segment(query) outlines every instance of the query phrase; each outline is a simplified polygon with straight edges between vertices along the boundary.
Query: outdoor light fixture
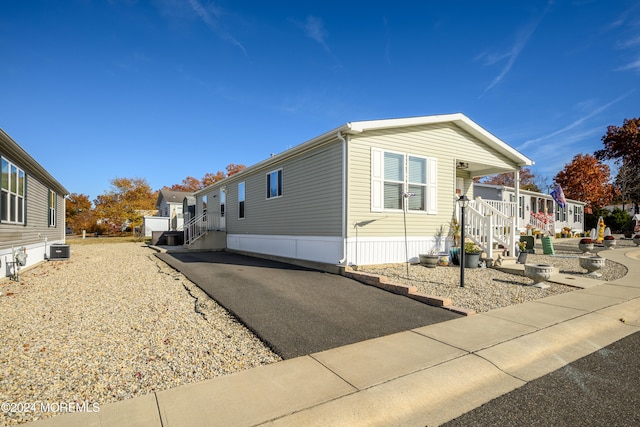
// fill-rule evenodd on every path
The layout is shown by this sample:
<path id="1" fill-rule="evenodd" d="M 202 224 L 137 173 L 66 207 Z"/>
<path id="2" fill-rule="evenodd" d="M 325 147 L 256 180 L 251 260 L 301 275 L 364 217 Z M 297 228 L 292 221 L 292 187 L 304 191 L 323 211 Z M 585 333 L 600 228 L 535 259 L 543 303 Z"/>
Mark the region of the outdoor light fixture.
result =
<path id="1" fill-rule="evenodd" d="M 456 166 L 457 169 L 468 169 L 469 165 L 467 162 L 458 162 Z"/>
<path id="2" fill-rule="evenodd" d="M 461 209 L 461 238 L 459 258 L 460 260 L 460 287 L 464 287 L 464 272 L 465 266 L 464 267 L 465 258 L 464 260 L 465 251 L 464 247 L 465 241 L 465 208 L 468 207 L 470 201 L 465 195 L 461 195 L 457 202 Z"/>

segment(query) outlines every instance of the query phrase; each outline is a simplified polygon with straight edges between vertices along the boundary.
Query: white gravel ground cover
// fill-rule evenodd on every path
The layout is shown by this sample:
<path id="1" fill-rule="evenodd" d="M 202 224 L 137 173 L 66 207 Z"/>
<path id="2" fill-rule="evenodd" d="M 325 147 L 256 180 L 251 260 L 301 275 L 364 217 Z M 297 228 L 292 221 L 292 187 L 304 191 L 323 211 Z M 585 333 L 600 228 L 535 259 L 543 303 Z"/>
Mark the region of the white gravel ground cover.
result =
<path id="1" fill-rule="evenodd" d="M 0 425 L 11 425 L 55 415 L 47 411 L 67 403 L 102 405 L 279 361 L 279 357 L 203 292 L 183 276 L 153 256 L 153 250 L 140 243 L 119 243 L 91 245 L 72 245 L 70 260 L 48 262 L 23 272 L 20 284 L 7 280 L 0 281 L 0 399 Z M 46 404 L 43 414 L 40 402 Z"/>
<path id="2" fill-rule="evenodd" d="M 490 268 L 465 269 L 465 288 L 460 288 L 460 271 L 459 266 L 428 268 L 418 264 L 410 264 L 408 276 L 406 263 L 382 268 L 369 267 L 359 268 L 359 271 L 386 276 L 392 283 L 415 286 L 422 293 L 435 296 L 450 298 L 453 306 L 483 312 L 502 307 L 539 299 L 556 294 L 573 291 L 579 288 L 548 282 L 550 287 L 546 289 L 531 287 L 532 280 L 525 277 L 506 273 Z M 541 255 L 542 249 L 538 248 L 536 254 L 528 254 L 527 263 L 540 264 L 549 264 L 559 268 L 560 273 L 574 276 L 578 282 L 592 280 L 586 275 L 587 271 L 579 266 L 578 256 L 582 255 L 577 248 L 577 240 L 567 244 L 557 239 L 555 243 L 555 255 Z M 620 264 L 607 260 L 604 268 L 599 272 L 603 274 L 599 280 L 610 281 L 623 277 L 627 272 L 627 268 Z M 631 241 L 619 239 L 616 247 L 634 246 Z"/>

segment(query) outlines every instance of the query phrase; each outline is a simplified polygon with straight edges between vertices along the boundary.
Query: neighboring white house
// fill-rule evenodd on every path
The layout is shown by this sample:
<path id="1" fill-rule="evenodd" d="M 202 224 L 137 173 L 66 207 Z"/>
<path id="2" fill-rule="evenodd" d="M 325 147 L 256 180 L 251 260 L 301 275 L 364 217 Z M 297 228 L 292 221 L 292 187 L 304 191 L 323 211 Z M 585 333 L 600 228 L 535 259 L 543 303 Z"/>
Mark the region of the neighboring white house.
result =
<path id="1" fill-rule="evenodd" d="M 452 239 L 438 239 L 438 230 L 449 225 L 458 214 L 458 196 L 462 193 L 473 200 L 473 178 L 512 171 L 518 183 L 520 168 L 532 165 L 532 161 L 462 114 L 450 114 L 396 119 L 350 122 L 252 166 L 197 192 L 195 217 L 184 226 L 185 244 L 188 248 L 230 250 L 281 258 L 292 261 L 308 261 L 336 266 L 394 263 L 418 259 L 418 254 L 448 249 Z M 491 206 L 475 200 L 468 211 L 467 236 L 480 244 L 488 255 L 501 243 L 515 253 L 516 219 L 500 213 L 487 214 Z"/>
<path id="2" fill-rule="evenodd" d="M 490 202 L 507 203 L 513 210 L 510 214 L 517 218 L 517 227 L 521 232 L 525 232 L 528 226 L 554 235 L 561 233 L 563 229 L 568 228 L 572 234 L 584 232 L 584 210 L 586 203 L 567 198 L 565 207 L 560 207 L 553 199 L 551 195 L 521 189 L 517 199 L 514 187 L 478 183 L 474 183 L 474 195 Z"/>
<path id="3" fill-rule="evenodd" d="M 4 131 L 0 128 L 0 159 L 1 167 L 0 194 L 0 278 L 15 275 L 15 259 L 18 252 L 26 253 L 26 267 L 42 262 L 50 256 L 50 244 L 65 244 L 65 198 L 68 192 L 61 184 Z"/>
<path id="4" fill-rule="evenodd" d="M 184 224 L 184 213 L 183 211 L 186 199 L 191 201 L 193 193 L 187 192 L 175 191 L 167 189 L 163 189 L 159 191 L 156 206 L 158 210 L 157 216 L 144 216 L 144 234 L 148 237 L 152 236 L 153 231 L 158 231 L 181 230 Z"/>

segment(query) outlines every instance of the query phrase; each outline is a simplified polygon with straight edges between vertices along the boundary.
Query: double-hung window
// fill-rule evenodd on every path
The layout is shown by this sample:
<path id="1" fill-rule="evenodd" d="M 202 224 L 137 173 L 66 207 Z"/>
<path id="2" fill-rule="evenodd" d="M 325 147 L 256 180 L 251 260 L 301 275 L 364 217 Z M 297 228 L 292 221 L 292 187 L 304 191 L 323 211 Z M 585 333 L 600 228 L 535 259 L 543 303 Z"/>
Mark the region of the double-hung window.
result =
<path id="1" fill-rule="evenodd" d="M 238 185 L 238 218 L 241 219 L 245 218 L 245 182 L 240 182 Z"/>
<path id="2" fill-rule="evenodd" d="M 411 212 L 422 212 L 432 214 L 437 213 L 437 159 L 410 154 L 372 149 L 372 182 L 371 207 L 372 211 L 400 211 L 404 209 Z"/>
<path id="3" fill-rule="evenodd" d="M 582 221 L 583 206 L 574 206 L 573 210 L 574 214 L 573 222 L 574 221 L 576 223 L 581 223 Z"/>
<path id="4" fill-rule="evenodd" d="M 53 190 L 49 190 L 49 197 L 48 206 L 49 206 L 48 213 L 48 223 L 49 227 L 55 227 L 56 225 L 56 194 Z"/>
<path id="5" fill-rule="evenodd" d="M 25 172 L 4 158 L 1 158 L 0 200 L 0 221 L 8 223 L 25 224 Z"/>
<path id="6" fill-rule="evenodd" d="M 281 197 L 283 193 L 283 178 L 282 169 L 280 169 L 271 172 L 266 175 L 266 195 L 267 199 Z"/>

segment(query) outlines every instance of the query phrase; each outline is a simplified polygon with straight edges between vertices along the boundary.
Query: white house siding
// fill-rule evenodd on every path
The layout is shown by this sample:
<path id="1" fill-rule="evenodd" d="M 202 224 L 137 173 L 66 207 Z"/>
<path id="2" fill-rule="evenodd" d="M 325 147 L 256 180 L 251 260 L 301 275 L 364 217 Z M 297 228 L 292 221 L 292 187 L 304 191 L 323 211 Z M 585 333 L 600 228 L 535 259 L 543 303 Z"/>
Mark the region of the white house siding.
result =
<path id="1" fill-rule="evenodd" d="M 402 212 L 371 212 L 371 149 L 375 148 L 433 158 L 437 158 L 437 214 L 431 214 L 406 212 L 406 226 L 409 244 L 408 259 L 416 260 L 418 254 L 427 252 L 435 245 L 434 235 L 440 226 L 444 226 L 445 237 L 456 209 L 456 177 L 465 177 L 465 187 L 469 189 L 470 176 L 468 172 L 456 171 L 455 164 L 459 161 L 469 161 L 506 171 L 513 170 L 514 166 L 504 157 L 464 131 L 451 124 L 437 124 L 401 129 L 394 129 L 366 132 L 360 135 L 351 135 L 348 147 L 349 168 L 348 173 L 348 189 L 347 252 L 348 262 L 361 265 L 385 262 L 406 262 L 404 228 L 404 216 Z"/>
<path id="2" fill-rule="evenodd" d="M 551 196 L 533 191 L 521 190 L 520 197 L 524 199 L 524 210 L 519 210 L 518 221 L 518 226 L 521 231 L 525 230 L 530 221 L 533 203 L 532 198 L 537 201 L 542 200 L 547 204 L 548 213 L 553 213 L 555 233 L 560 233 L 564 227 L 568 227 L 574 231 L 583 231 L 584 225 L 584 206 L 587 205 L 583 202 L 568 199 L 564 214 L 560 215 L 556 212 L 557 206 Z M 494 200 L 506 202 L 510 202 L 515 196 L 515 192 L 511 187 L 507 187 L 484 184 L 476 184 L 474 187 L 474 195 L 486 200 Z M 553 209 L 548 209 L 550 204 Z"/>

